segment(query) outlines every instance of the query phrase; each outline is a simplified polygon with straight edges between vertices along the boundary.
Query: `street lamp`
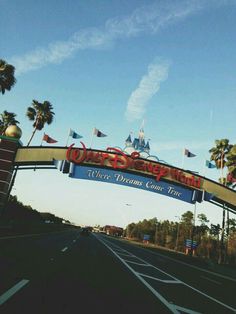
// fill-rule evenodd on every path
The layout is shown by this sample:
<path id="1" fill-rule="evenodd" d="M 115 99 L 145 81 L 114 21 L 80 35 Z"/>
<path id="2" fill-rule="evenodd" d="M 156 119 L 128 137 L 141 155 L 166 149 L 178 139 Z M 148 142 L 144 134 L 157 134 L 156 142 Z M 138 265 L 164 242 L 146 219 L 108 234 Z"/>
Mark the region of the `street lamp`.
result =
<path id="1" fill-rule="evenodd" d="M 179 250 L 178 249 L 178 244 L 179 232 L 179 228 L 180 224 L 178 221 L 177 233 L 175 247 L 175 251 Z M 174 216 L 179 219 L 180 222 L 180 217 L 178 216 Z"/>
<path id="2" fill-rule="evenodd" d="M 156 220 L 155 225 L 156 225 L 155 232 L 155 245 L 157 245 L 157 231 L 158 223 Z"/>
<path id="3" fill-rule="evenodd" d="M 127 213 L 125 216 L 127 217 L 124 217 L 126 221 L 126 225 L 128 222 L 127 228 L 125 233 L 125 228 L 124 230 L 123 235 L 124 237 L 126 233 L 126 238 L 129 238 L 130 234 L 129 225 L 128 221 L 129 223 L 129 220 L 127 216 Z M 125 206 L 130 207 L 132 208 L 132 204 L 130 203 L 125 203 Z"/>
<path id="4" fill-rule="evenodd" d="M 193 223 L 191 237 L 191 246 L 190 255 L 193 256 L 194 254 L 193 242 L 194 238 L 195 231 L 196 217 L 196 212 L 197 210 L 196 203 L 195 201 L 194 208 L 193 219 Z"/>

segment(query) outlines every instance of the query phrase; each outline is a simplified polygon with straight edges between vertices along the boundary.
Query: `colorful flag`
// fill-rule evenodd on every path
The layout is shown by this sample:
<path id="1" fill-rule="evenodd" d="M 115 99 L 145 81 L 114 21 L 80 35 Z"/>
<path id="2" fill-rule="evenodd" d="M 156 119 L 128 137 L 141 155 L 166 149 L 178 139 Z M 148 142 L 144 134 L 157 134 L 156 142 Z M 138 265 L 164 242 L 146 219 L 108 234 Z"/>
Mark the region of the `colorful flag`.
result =
<path id="1" fill-rule="evenodd" d="M 234 178 L 232 173 L 228 173 L 227 177 L 227 181 L 230 183 L 235 183 L 236 182 L 236 178 Z"/>
<path id="2" fill-rule="evenodd" d="M 99 130 L 95 128 L 94 129 L 94 133 L 92 133 L 98 137 L 106 137 L 107 135 L 103 133 Z"/>
<path id="3" fill-rule="evenodd" d="M 70 128 L 69 135 L 70 136 L 75 139 L 79 139 L 83 137 L 83 136 L 80 135 L 73 130 L 71 129 Z"/>
<path id="4" fill-rule="evenodd" d="M 185 149 L 184 151 L 184 155 L 188 157 L 194 157 L 197 156 L 189 151 L 190 150 Z"/>
<path id="5" fill-rule="evenodd" d="M 212 168 L 216 168 L 216 165 L 215 165 L 209 161 L 207 159 L 205 165 L 207 166 L 205 167 Z"/>
<path id="6" fill-rule="evenodd" d="M 56 143 L 59 141 L 55 140 L 48 135 L 44 133 L 44 135 L 42 141 L 44 141 L 51 144 Z"/>

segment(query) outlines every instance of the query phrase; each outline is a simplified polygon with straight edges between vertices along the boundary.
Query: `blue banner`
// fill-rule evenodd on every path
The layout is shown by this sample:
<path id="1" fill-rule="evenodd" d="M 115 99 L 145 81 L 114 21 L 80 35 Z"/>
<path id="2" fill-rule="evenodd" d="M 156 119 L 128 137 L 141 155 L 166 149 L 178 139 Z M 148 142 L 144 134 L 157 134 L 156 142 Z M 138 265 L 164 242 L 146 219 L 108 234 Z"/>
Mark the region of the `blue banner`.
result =
<path id="1" fill-rule="evenodd" d="M 69 176 L 73 178 L 82 179 L 105 182 L 110 183 L 133 187 L 157 193 L 190 203 L 194 203 L 193 196 L 193 190 L 188 189 L 169 183 L 161 181 L 157 181 L 153 179 L 146 177 L 123 172 L 109 169 L 102 169 L 94 167 L 89 167 L 77 165 L 73 164 Z"/>

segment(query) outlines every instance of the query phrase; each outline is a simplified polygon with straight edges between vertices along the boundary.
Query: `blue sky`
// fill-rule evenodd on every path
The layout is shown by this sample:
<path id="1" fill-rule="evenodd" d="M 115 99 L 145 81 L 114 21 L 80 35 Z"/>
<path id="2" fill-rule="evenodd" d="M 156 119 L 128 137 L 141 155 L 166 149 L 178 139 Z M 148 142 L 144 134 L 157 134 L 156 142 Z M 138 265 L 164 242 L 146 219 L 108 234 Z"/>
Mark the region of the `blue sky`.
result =
<path id="1" fill-rule="evenodd" d="M 220 174 L 215 170 L 205 171 L 204 166 L 205 159 L 210 157 L 208 151 L 213 145 L 216 138 L 229 138 L 232 143 L 236 143 L 235 128 L 236 104 L 236 38 L 235 34 L 236 2 L 232 0 L 202 1 L 110 1 L 106 0 L 63 1 L 12 1 L 0 0 L 0 17 L 1 57 L 16 67 L 17 83 L 13 89 L 0 98 L 1 109 L 16 112 L 23 132 L 22 140 L 25 145 L 32 131 L 32 126 L 25 116 L 26 109 L 35 98 L 39 101 L 49 100 L 54 107 L 55 119 L 53 124 L 45 127 L 45 132 L 57 140 L 59 145 L 65 145 L 69 127 L 83 135 L 83 141 L 89 146 L 93 127 L 96 127 L 109 136 L 94 140 L 94 148 L 106 149 L 107 145 L 124 147 L 124 142 L 130 131 L 136 135 L 144 119 L 146 139 L 151 138 L 151 152 L 171 164 L 181 166 L 183 148 L 187 148 L 198 156 L 185 161 L 184 167 L 199 172 L 216 180 Z M 145 218 L 152 218 L 178 220 L 175 216 L 179 216 L 187 210 L 193 210 L 193 206 L 165 197 L 139 190 L 101 183 L 72 180 L 55 171 L 34 171 L 18 173 L 14 192 L 22 201 L 42 211 L 50 211 L 80 224 L 114 224 L 124 226 L 128 223 Z M 198 212 L 204 212 L 215 224 L 221 221 L 221 210 L 206 203 L 198 205 Z M 38 131 L 31 145 L 40 145 L 43 133 Z"/>

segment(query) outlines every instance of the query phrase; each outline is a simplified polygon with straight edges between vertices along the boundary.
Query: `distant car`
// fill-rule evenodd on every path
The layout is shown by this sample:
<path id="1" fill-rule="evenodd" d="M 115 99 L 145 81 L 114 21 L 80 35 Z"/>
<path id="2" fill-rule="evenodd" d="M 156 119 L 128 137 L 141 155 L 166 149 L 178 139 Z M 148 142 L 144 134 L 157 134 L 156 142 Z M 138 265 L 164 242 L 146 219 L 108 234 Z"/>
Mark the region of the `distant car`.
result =
<path id="1" fill-rule="evenodd" d="M 89 236 L 90 231 L 86 228 L 82 228 L 81 233 L 81 235 L 85 236 Z"/>

